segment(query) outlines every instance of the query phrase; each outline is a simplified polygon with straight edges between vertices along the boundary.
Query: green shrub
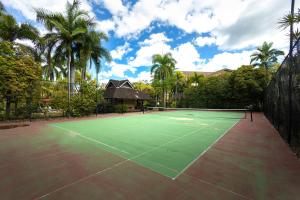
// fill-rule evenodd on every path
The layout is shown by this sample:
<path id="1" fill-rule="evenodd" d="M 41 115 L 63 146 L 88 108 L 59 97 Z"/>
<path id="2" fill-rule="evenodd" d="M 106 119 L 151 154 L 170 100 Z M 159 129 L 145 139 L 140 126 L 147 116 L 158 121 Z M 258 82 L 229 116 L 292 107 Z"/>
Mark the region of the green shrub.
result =
<path id="1" fill-rule="evenodd" d="M 119 105 L 115 105 L 114 108 L 114 112 L 119 113 L 126 113 L 128 110 L 128 106 L 127 105 L 117 104 Z"/>
<path id="2" fill-rule="evenodd" d="M 94 113 L 96 107 L 96 103 L 95 103 L 94 99 L 86 98 L 82 97 L 79 95 L 75 96 L 71 99 L 71 105 L 72 115 L 76 117 L 82 116 L 89 115 L 93 113 Z"/>
<path id="3" fill-rule="evenodd" d="M 177 105 L 176 101 L 172 101 L 170 105 L 171 108 L 176 108 L 177 106 Z"/>

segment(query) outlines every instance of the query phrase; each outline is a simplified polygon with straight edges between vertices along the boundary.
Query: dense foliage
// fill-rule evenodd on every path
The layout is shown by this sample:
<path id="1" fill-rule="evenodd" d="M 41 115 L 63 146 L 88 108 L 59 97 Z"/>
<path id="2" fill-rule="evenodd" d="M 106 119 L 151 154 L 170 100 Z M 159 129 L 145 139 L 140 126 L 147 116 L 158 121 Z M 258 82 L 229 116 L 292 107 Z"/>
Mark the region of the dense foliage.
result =
<path id="1" fill-rule="evenodd" d="M 256 106 L 257 108 L 261 107 L 262 102 L 263 98 L 263 92 L 266 85 L 264 69 L 260 68 L 255 68 L 252 66 L 243 66 L 230 73 L 225 73 L 217 76 L 203 77 L 198 85 L 191 85 L 184 90 L 184 97 L 179 105 L 183 107 L 192 107 L 215 108 L 243 108 L 248 105 L 252 104 Z"/>
<path id="2" fill-rule="evenodd" d="M 10 116 L 10 112 L 11 102 L 14 101 L 15 105 L 15 112 L 17 112 L 17 106 L 18 102 L 22 104 L 21 100 L 27 99 L 35 86 L 35 81 L 41 79 L 41 67 L 39 63 L 35 62 L 30 53 L 27 49 L 14 43 L 4 41 L 0 43 L 0 94 L 3 99 L 5 99 L 6 107 L 6 117 L 9 118 Z M 28 101 L 25 102 L 28 104 Z"/>
<path id="3" fill-rule="evenodd" d="M 36 28 L 26 23 L 18 24 L 13 16 L 8 14 L 2 3 L 0 11 L 0 31 L 1 51 L 1 72 L 0 76 L 1 82 L 1 91 L 0 112 L 2 116 L 4 108 L 6 106 L 6 118 L 10 118 L 10 107 L 13 102 L 15 106 L 14 118 L 22 115 L 17 110 L 21 110 L 19 98 L 26 95 L 26 105 L 22 110 L 28 115 L 32 113 L 42 113 L 49 115 L 49 113 L 62 113 L 62 115 L 69 114 L 75 116 L 80 116 L 95 113 L 96 105 L 101 99 L 101 93 L 96 81 L 90 79 L 90 75 L 87 72 L 88 67 L 95 67 L 97 76 L 101 68 L 101 59 L 111 60 L 110 53 L 101 44 L 101 40 L 108 40 L 108 37 L 102 32 L 96 31 L 94 19 L 88 15 L 88 13 L 80 8 L 80 1 L 75 0 L 72 2 L 67 2 L 66 7 L 66 12 L 62 13 L 54 13 L 50 11 L 42 9 L 36 9 L 37 16 L 37 20 L 43 23 L 48 32 L 44 35 L 40 35 Z M 20 44 L 12 43 L 18 40 L 26 39 L 31 40 L 33 46 L 28 46 Z M 35 72 L 36 66 L 39 66 L 38 77 Z M 70 102 L 67 97 L 71 95 Z"/>
<path id="4" fill-rule="evenodd" d="M 164 87 L 170 89 L 167 95 L 167 106 L 172 107 L 208 108 L 243 108 L 250 105 L 254 105 L 256 109 L 261 109 L 262 105 L 264 90 L 267 85 L 268 76 L 273 74 L 275 70 L 274 69 L 277 65 L 271 66 L 267 75 L 263 66 L 256 67 L 251 65 L 246 65 L 230 72 L 224 70 L 219 73 L 207 76 L 197 73 L 187 76 L 184 75 L 180 72 L 174 72 L 174 76 L 167 81 Z M 163 91 L 161 82 L 154 79 L 152 83 L 152 86 L 156 95 L 156 102 L 153 102 L 152 105 L 161 105 L 164 103 L 156 103 L 162 101 Z"/>

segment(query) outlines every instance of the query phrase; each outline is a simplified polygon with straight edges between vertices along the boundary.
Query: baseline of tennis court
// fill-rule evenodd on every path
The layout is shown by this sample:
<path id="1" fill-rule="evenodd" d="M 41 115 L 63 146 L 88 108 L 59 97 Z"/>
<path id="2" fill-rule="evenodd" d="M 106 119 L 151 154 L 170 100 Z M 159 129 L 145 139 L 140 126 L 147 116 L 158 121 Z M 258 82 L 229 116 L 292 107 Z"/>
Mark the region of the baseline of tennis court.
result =
<path id="1" fill-rule="evenodd" d="M 55 123 L 49 124 L 55 131 L 71 136 L 72 140 L 64 140 L 60 145 L 70 145 L 71 142 L 74 149 L 82 151 L 80 143 L 74 145 L 74 140 L 85 140 L 95 144 L 101 148 L 124 158 L 167 177 L 174 179 L 177 177 L 212 145 L 240 120 L 244 117 L 244 112 L 221 112 L 205 111 L 181 110 L 180 111 L 164 112 L 154 112 L 150 114 L 143 115 L 87 120 L 72 122 Z"/>

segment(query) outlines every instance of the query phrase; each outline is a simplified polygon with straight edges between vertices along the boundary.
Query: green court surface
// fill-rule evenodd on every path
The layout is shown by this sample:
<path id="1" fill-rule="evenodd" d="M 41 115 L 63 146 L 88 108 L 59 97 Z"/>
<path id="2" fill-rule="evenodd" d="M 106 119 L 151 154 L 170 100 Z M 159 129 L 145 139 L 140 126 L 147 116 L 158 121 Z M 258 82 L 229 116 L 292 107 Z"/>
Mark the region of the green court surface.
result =
<path id="1" fill-rule="evenodd" d="M 73 138 L 70 142 L 74 142 L 74 137 L 77 140 L 86 140 L 106 150 L 144 167 L 163 175 L 174 179 L 183 172 L 212 145 L 240 120 L 244 117 L 244 113 L 240 112 L 223 112 L 201 111 L 174 111 L 170 112 L 154 112 L 149 114 L 124 116 L 117 117 L 77 121 L 48 124 L 56 130 Z M 75 148 L 81 150 L 80 142 Z M 67 142 L 62 145 L 68 145 Z"/>

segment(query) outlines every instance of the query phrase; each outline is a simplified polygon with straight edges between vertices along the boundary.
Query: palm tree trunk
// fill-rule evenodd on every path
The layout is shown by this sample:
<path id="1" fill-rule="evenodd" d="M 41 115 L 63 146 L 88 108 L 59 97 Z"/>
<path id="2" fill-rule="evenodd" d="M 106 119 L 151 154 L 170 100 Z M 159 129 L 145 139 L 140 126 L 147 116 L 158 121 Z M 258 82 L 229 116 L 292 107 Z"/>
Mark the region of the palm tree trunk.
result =
<path id="1" fill-rule="evenodd" d="M 47 56 L 49 56 L 47 58 L 48 72 L 50 81 L 54 81 L 54 76 L 51 60 L 51 51 L 50 51 Z"/>
<path id="2" fill-rule="evenodd" d="M 163 85 L 163 106 L 166 107 L 166 100 L 165 87 Z"/>
<path id="3" fill-rule="evenodd" d="M 68 117 L 70 117 L 70 108 L 71 92 L 71 70 L 70 72 L 71 65 L 71 56 L 69 51 L 68 56 Z"/>
<path id="4" fill-rule="evenodd" d="M 70 60 L 70 75 L 71 91 L 71 95 L 72 97 L 74 93 L 75 79 L 75 73 L 74 58 L 73 51 L 71 51 Z"/>
<path id="5" fill-rule="evenodd" d="M 267 66 L 265 66 L 265 72 L 267 83 L 269 82 L 269 75 Z"/>
<path id="6" fill-rule="evenodd" d="M 83 66 L 81 70 L 81 79 L 84 80 L 86 79 L 86 66 Z"/>
<path id="7" fill-rule="evenodd" d="M 98 113 L 98 71 L 96 74 L 96 117 Z"/>

